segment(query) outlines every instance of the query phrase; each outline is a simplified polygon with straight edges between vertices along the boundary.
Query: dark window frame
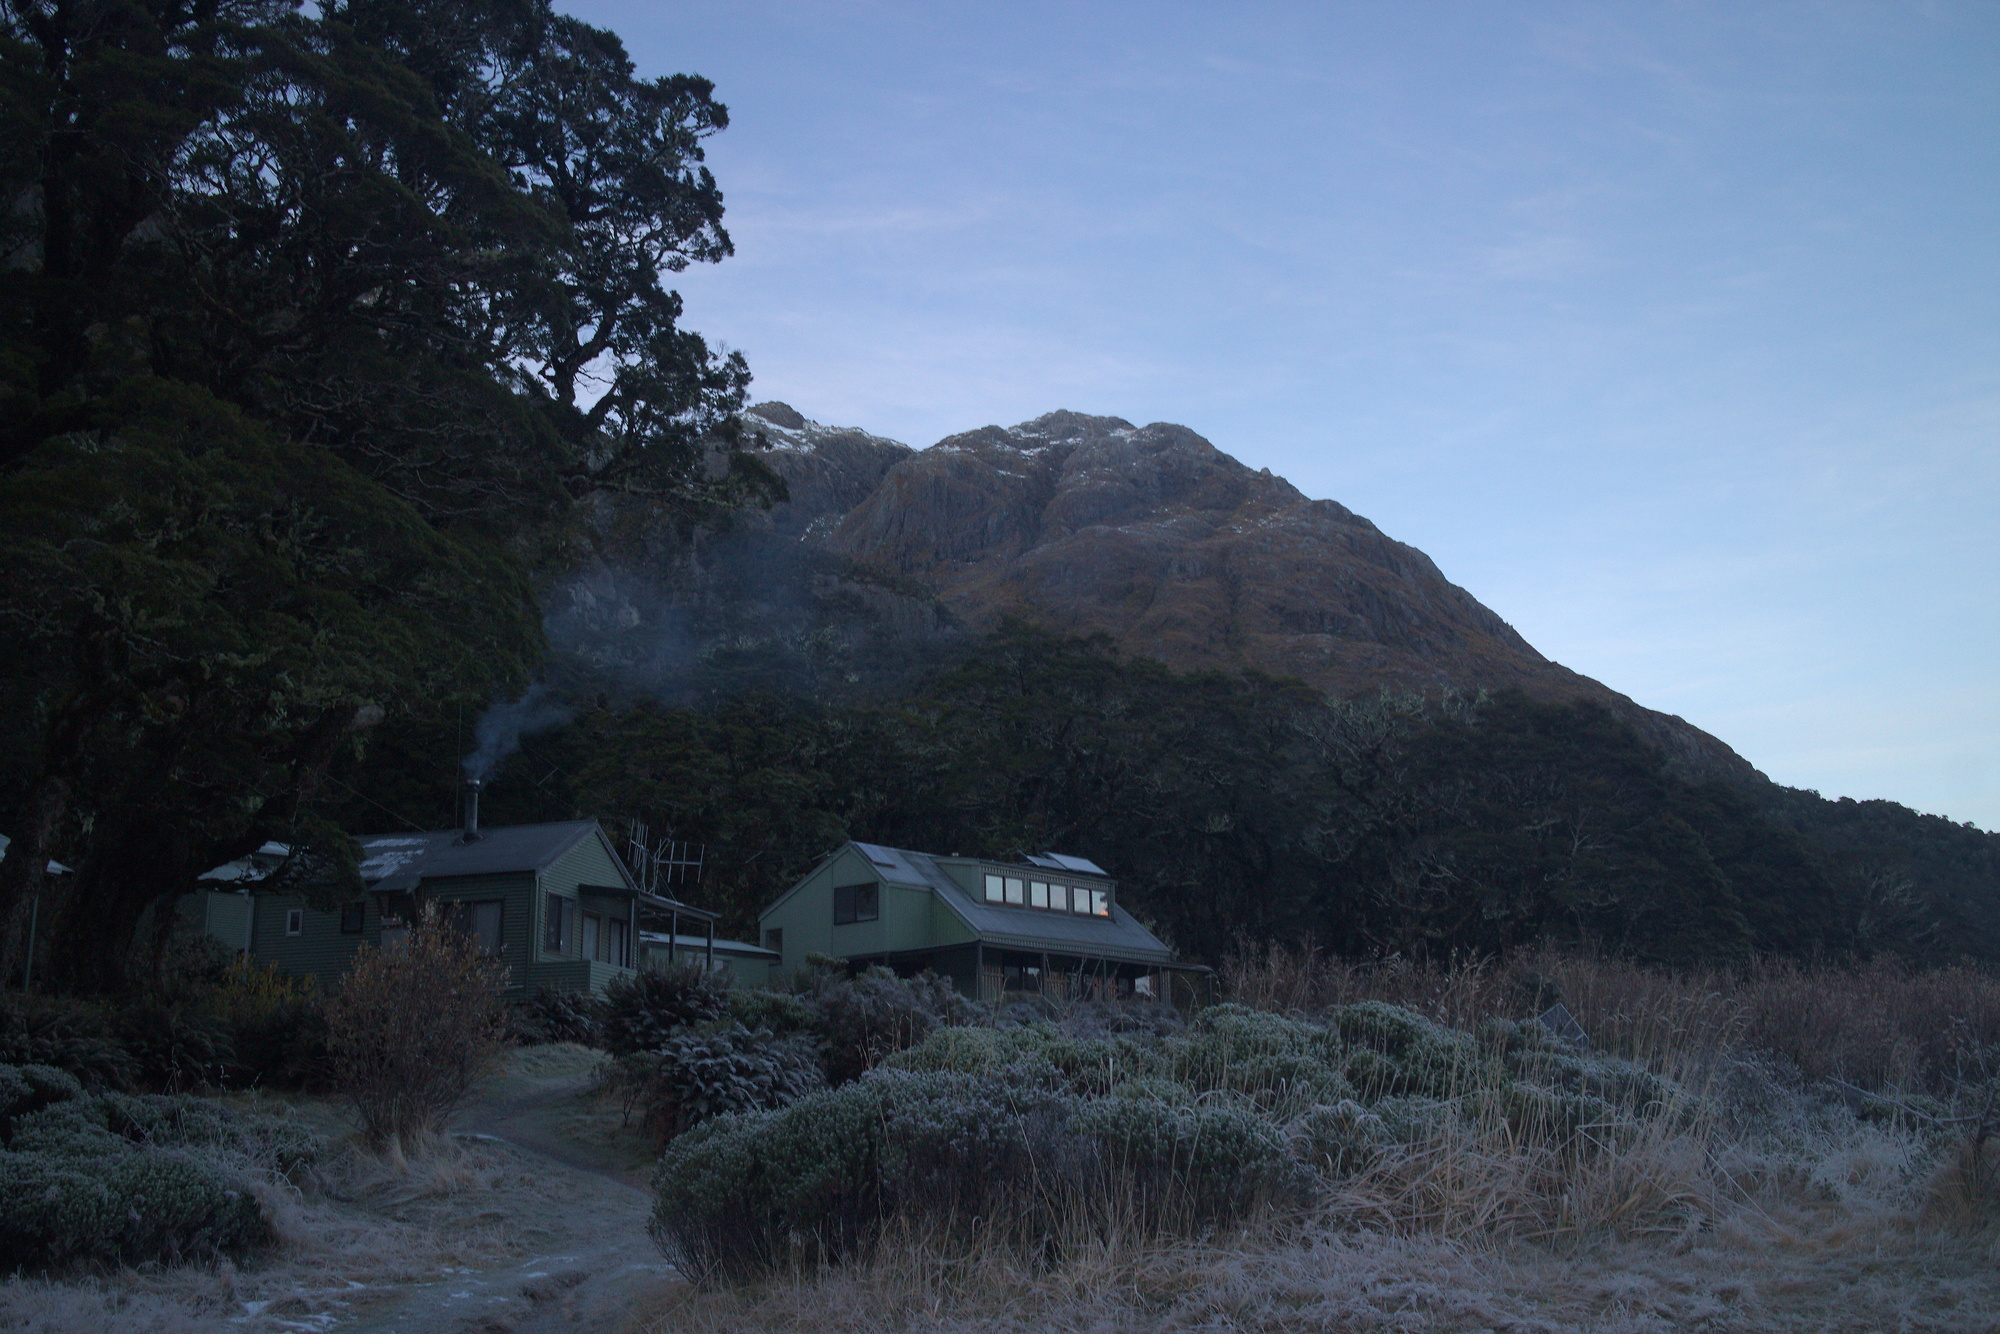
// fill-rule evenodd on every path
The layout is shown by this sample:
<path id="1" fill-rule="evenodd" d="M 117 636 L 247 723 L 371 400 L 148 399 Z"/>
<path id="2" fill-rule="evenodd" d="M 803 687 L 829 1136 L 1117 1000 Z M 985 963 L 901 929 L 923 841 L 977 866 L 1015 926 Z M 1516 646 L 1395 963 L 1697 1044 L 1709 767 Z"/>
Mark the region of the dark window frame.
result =
<path id="1" fill-rule="evenodd" d="M 833 924 L 837 926 L 876 921 L 880 918 L 880 882 L 870 881 L 855 884 L 835 886 L 833 893 Z"/>
<path id="2" fill-rule="evenodd" d="M 578 901 L 550 890 L 545 896 L 545 924 L 543 947 L 545 953 L 567 957 L 574 952 Z"/>

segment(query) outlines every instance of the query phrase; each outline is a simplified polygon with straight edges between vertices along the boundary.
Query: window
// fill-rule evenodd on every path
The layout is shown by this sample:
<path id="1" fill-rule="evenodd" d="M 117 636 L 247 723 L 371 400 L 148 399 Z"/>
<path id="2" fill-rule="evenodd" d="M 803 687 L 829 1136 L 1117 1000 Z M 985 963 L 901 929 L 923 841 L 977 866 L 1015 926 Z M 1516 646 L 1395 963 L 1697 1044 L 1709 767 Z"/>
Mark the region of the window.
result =
<path id="1" fill-rule="evenodd" d="M 764 948 L 783 955 L 783 928 L 771 928 L 764 931 Z"/>
<path id="2" fill-rule="evenodd" d="M 1110 912 L 1108 891 L 1102 890 L 1091 890 L 1090 894 L 1091 906 L 1090 911 L 1097 916 L 1109 916 Z"/>
<path id="3" fill-rule="evenodd" d="M 992 903 L 998 903 L 1004 901 L 1003 878 L 996 874 L 987 874 L 984 878 L 985 901 Z"/>
<path id="4" fill-rule="evenodd" d="M 497 956 L 502 953 L 504 946 L 504 903 L 500 900 L 481 901 L 455 901 L 443 905 L 443 919 L 455 929 L 473 938 L 484 953 Z"/>
<path id="5" fill-rule="evenodd" d="M 869 883 L 835 887 L 834 894 L 833 923 L 839 925 L 879 920 L 879 883 Z"/>
<path id="6" fill-rule="evenodd" d="M 1031 881 L 1029 885 L 1029 906 L 1034 908 L 1045 909 L 1049 908 L 1049 885 L 1045 882 Z"/>
<path id="7" fill-rule="evenodd" d="M 603 919 L 599 914 L 585 913 L 582 917 L 582 957 L 591 960 L 601 960 L 602 931 Z"/>
<path id="8" fill-rule="evenodd" d="M 343 905 L 341 910 L 340 931 L 344 934 L 358 934 L 364 930 L 366 910 L 365 900 L 357 900 Z"/>
<path id="9" fill-rule="evenodd" d="M 300 908 L 291 908 L 286 911 L 284 933 L 287 937 L 295 937 L 303 934 L 303 918 L 304 910 Z"/>
<path id="10" fill-rule="evenodd" d="M 1071 901 L 1072 911 L 1077 914 L 1088 915 L 1091 910 L 1090 905 L 1091 891 L 1082 886 L 1075 886 L 1072 890 Z"/>
<path id="11" fill-rule="evenodd" d="M 1021 878 L 1007 877 L 1005 881 L 1005 902 L 1010 905 L 1021 906 L 1024 902 L 1024 882 Z"/>
<path id="12" fill-rule="evenodd" d="M 613 917 L 606 919 L 605 925 L 603 962 L 625 967 L 631 966 L 627 951 L 628 935 L 628 924 L 625 920 Z"/>
<path id="13" fill-rule="evenodd" d="M 570 899 L 551 893 L 546 897 L 544 949 L 551 953 L 565 955 L 572 953 L 576 912 L 576 902 Z"/>
<path id="14" fill-rule="evenodd" d="M 1069 911 L 1069 891 L 1067 886 L 1059 883 L 1051 883 L 1049 888 L 1050 894 L 1049 907 L 1054 911 L 1065 912 Z"/>

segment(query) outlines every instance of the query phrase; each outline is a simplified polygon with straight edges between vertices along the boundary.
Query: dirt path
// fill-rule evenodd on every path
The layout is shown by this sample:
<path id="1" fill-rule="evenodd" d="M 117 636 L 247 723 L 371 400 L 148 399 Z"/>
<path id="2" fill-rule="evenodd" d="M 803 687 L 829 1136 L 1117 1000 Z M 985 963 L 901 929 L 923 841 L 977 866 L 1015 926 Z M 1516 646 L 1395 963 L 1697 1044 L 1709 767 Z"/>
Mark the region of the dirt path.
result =
<path id="1" fill-rule="evenodd" d="M 490 1266 L 447 1266 L 432 1279 L 351 1294 L 348 1309 L 320 1314 L 310 1327 L 333 1334 L 435 1334 L 450 1331 L 532 1334 L 559 1329 L 577 1334 L 610 1334 L 628 1328 L 682 1282 L 647 1236 L 646 1222 L 651 1203 L 645 1155 L 635 1136 L 619 1133 L 612 1118 L 583 1101 L 590 1075 L 560 1068 L 542 1071 L 516 1060 L 506 1074 L 459 1114 L 452 1127 L 455 1140 L 502 1162 L 501 1176 L 519 1185 L 486 1202 L 467 1197 L 467 1204 L 498 1204 L 499 1221 L 528 1252 L 522 1259 Z"/>

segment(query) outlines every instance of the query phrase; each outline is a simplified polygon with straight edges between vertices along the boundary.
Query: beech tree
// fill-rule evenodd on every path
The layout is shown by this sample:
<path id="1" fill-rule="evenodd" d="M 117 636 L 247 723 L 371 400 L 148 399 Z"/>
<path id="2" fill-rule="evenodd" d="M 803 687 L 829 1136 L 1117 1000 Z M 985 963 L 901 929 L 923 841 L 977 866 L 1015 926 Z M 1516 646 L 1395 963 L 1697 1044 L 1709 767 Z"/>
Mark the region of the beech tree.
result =
<path id="1" fill-rule="evenodd" d="M 74 985 L 117 985 L 132 924 L 208 865 L 273 838 L 299 845 L 317 883 L 340 885 L 351 847 L 321 813 L 329 766 L 365 742 L 372 720 L 483 701 L 525 679 L 541 648 L 527 570 L 561 545 L 574 502 L 604 488 L 643 492 L 693 515 L 776 484 L 733 447 L 748 369 L 686 328 L 663 275 L 730 254 L 719 189 L 702 161 L 702 141 L 728 122 L 705 79 L 639 79 L 615 36 L 555 13 L 546 0 L 353 0 L 303 12 L 276 0 L 0 0 L 0 552 L 7 574 L 0 607 L 10 649 L 0 668 L 0 826 L 17 840 L 0 870 L 0 977 L 15 969 L 44 861 L 57 855 L 80 870 L 43 908 L 50 953 Z"/>

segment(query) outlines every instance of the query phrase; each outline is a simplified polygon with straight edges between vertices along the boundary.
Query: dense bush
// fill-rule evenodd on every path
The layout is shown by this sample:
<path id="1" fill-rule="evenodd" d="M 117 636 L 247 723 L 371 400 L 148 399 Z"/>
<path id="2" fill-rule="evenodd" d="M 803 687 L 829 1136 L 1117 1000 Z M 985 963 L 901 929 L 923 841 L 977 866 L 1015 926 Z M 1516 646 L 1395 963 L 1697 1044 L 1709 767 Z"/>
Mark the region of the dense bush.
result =
<path id="1" fill-rule="evenodd" d="M 947 980 L 929 972 L 910 978 L 900 977 L 887 968 L 871 967 L 852 977 L 824 967 L 800 970 L 793 983 L 801 998 L 816 1015 L 815 1023 L 824 1041 L 827 1075 L 834 1084 L 855 1079 L 893 1053 L 916 1046 L 938 1028 L 969 1023 L 977 1011 Z"/>
<path id="2" fill-rule="evenodd" d="M 663 969 L 643 969 L 632 975 L 614 978 L 607 986 L 601 1009 L 602 1044 L 615 1057 L 658 1050 L 676 1031 L 721 1017 L 729 1006 L 729 987 L 726 975 L 706 970 L 698 962 L 680 962 Z"/>
<path id="3" fill-rule="evenodd" d="M 223 1087 L 236 1063 L 236 1049 L 231 1025 L 225 1018 L 195 1005 L 153 998 L 125 1008 L 119 1019 L 124 1046 L 137 1062 L 143 1086 L 174 1092 Z"/>
<path id="4" fill-rule="evenodd" d="M 662 1143 L 719 1114 L 777 1109 L 825 1086 L 817 1041 L 807 1034 L 776 1035 L 767 1029 L 750 1030 L 735 1022 L 681 1030 L 666 1038 L 657 1051 L 636 1053 L 620 1058 L 617 1078 L 625 1094 L 627 1110 L 642 1107 L 645 1127 Z"/>
<path id="5" fill-rule="evenodd" d="M 114 1025 L 102 1009 L 81 1002 L 21 997 L 0 997 L 0 1064 L 49 1066 L 71 1073 L 87 1087 L 122 1089 L 137 1086 L 140 1065 L 124 1047 Z"/>
<path id="6" fill-rule="evenodd" d="M 511 1041 L 521 1045 L 567 1042 L 593 1047 L 603 1046 L 603 1004 L 586 992 L 538 986 L 527 998 L 509 1005 L 506 1030 Z"/>
<path id="7" fill-rule="evenodd" d="M 1100 1233 L 1111 1224 L 1189 1230 L 1237 1218 L 1268 1198 L 1297 1198 L 1306 1184 L 1273 1128 L 1238 1108 L 1205 1108 L 1132 1098 L 1080 1099 L 1025 1065 L 991 1074 L 885 1068 L 776 1112 L 719 1117 L 670 1143 L 659 1168 L 652 1234 L 689 1274 L 750 1275 L 794 1259 L 837 1262 L 866 1253 L 891 1219 L 962 1234 L 974 1229 L 1043 1246 L 1068 1235 Z"/>
<path id="8" fill-rule="evenodd" d="M 241 1117 L 220 1106 L 192 1098 L 87 1093 L 73 1076 L 49 1067 L 0 1065 L 0 1257 L 31 1270 L 52 1270 L 83 1263 L 170 1262 L 243 1252 L 271 1240 L 270 1227 L 257 1205 L 251 1178 L 262 1173 L 292 1175 L 314 1162 L 320 1148 L 315 1138 L 293 1126 Z"/>
<path id="9" fill-rule="evenodd" d="M 324 1087 L 331 1075 L 326 1014 L 311 978 L 290 976 L 272 964 L 235 960 L 203 997 L 201 1002 L 227 1024 L 234 1055 L 229 1078 L 237 1086 L 295 1089 Z"/>
<path id="10" fill-rule="evenodd" d="M 357 951 L 341 990 L 327 1005 L 329 1045 L 337 1088 L 352 1101 L 369 1141 L 379 1143 L 437 1131 L 501 1049 L 505 1014 L 500 995 L 506 970 L 470 937 L 440 920 L 433 904 L 411 928 L 400 947 L 388 950 L 365 944 Z"/>

